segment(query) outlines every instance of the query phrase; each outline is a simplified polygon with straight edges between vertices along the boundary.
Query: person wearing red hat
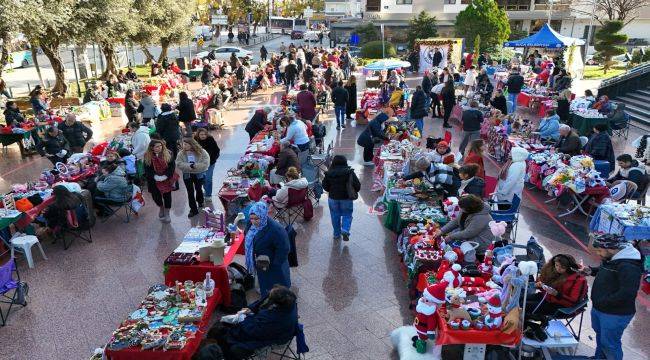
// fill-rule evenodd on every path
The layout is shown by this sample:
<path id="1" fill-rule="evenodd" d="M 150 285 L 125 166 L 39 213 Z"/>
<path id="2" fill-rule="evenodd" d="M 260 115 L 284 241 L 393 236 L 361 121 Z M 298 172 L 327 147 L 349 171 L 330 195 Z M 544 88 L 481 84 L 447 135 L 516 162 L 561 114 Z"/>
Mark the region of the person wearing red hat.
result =
<path id="1" fill-rule="evenodd" d="M 417 332 L 417 336 L 413 337 L 413 345 L 416 349 L 418 353 L 426 353 L 426 342 L 430 335 L 434 334 L 439 326 L 436 312 L 439 304 L 444 304 L 445 300 L 445 290 L 448 284 L 445 281 L 428 286 L 424 291 L 418 302 L 416 309 L 416 316 L 414 320 L 414 326 Z"/>
<path id="2" fill-rule="evenodd" d="M 448 142 L 444 141 L 437 142 L 436 146 L 435 151 L 431 153 L 430 157 L 432 162 L 437 163 L 450 164 L 454 163 L 455 159 L 454 154 L 451 153 L 451 149 Z"/>

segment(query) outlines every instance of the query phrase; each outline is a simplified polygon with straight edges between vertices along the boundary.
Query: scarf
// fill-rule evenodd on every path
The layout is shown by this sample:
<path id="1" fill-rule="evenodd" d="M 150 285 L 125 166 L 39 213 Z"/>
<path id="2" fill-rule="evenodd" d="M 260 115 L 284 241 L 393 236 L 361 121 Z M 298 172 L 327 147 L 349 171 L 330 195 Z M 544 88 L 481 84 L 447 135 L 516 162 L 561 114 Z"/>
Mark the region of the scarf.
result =
<path id="1" fill-rule="evenodd" d="M 508 160 L 501 169 L 499 173 L 499 179 L 504 180 L 506 180 L 509 168 L 512 164 L 512 159 L 508 159 Z"/>
<path id="2" fill-rule="evenodd" d="M 259 226 L 254 226 L 252 222 L 245 237 L 245 257 L 247 270 L 252 274 L 255 273 L 254 250 L 254 240 L 259 231 L 266 227 L 268 223 L 268 208 L 266 203 L 262 202 L 256 202 L 251 207 L 248 214 L 254 214 L 260 218 Z"/>
<path id="3" fill-rule="evenodd" d="M 152 164 L 154 171 L 157 175 L 164 175 L 167 170 L 168 164 L 165 162 L 163 157 L 154 155 L 153 157 L 152 155 Z"/>

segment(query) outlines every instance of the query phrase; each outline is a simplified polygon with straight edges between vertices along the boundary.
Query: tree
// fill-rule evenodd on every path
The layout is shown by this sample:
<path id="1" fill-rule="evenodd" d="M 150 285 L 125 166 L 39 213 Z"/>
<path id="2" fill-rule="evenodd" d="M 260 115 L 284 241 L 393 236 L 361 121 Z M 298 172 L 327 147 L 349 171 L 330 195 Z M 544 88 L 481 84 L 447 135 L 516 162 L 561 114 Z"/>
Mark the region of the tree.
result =
<path id="1" fill-rule="evenodd" d="M 2 0 L 0 3 L 0 74 L 1 77 L 4 68 L 8 62 L 10 47 L 12 36 L 18 29 L 20 22 L 20 13 L 15 12 L 16 8 L 19 4 L 19 0 Z"/>
<path id="2" fill-rule="evenodd" d="M 467 7 L 457 15 L 455 25 L 455 32 L 458 37 L 462 37 L 469 40 L 474 38 L 480 33 L 481 43 L 485 51 L 492 51 L 496 46 L 501 44 L 507 40 L 510 34 L 510 27 L 508 18 L 505 11 L 499 8 L 497 4 L 494 0 L 473 0 Z"/>
<path id="3" fill-rule="evenodd" d="M 595 35 L 595 48 L 597 57 L 603 60 L 603 64 L 604 74 L 613 64 L 612 57 L 623 54 L 627 51 L 622 45 L 626 43 L 628 38 L 627 35 L 618 33 L 624 26 L 623 22 L 619 20 L 615 20 L 613 21 L 608 21 L 604 23 L 602 28 L 597 31 Z"/>
<path id="4" fill-rule="evenodd" d="M 476 34 L 476 36 L 474 40 L 473 53 L 474 51 L 473 62 L 475 64 L 479 63 L 478 62 L 478 57 L 480 53 L 480 49 L 481 39 L 480 34 Z"/>
<path id="5" fill-rule="evenodd" d="M 595 18 L 599 23 L 604 24 L 606 21 L 619 20 L 623 22 L 624 26 L 628 24 L 639 16 L 640 10 L 650 5 L 649 0 L 584 0 L 576 4 L 577 6 L 571 10 L 579 13 L 591 16 L 592 14 L 592 9 L 595 9 Z"/>
<path id="6" fill-rule="evenodd" d="M 409 26 L 407 32 L 407 39 L 409 48 L 413 49 L 414 44 L 416 40 L 421 39 L 425 39 L 437 36 L 436 18 L 431 16 L 425 11 L 421 11 L 418 15 L 409 20 Z"/>
<path id="7" fill-rule="evenodd" d="M 77 0 L 26 0 L 19 2 L 13 12 L 15 14 L 23 13 L 20 25 L 20 31 L 34 44 L 38 44 L 49 61 L 55 76 L 55 84 L 52 90 L 52 94 L 64 96 L 67 89 L 67 85 L 65 77 L 65 67 L 59 55 L 59 48 L 60 44 L 73 42 L 75 34 L 83 26 L 75 19 L 74 10 Z"/>
<path id="8" fill-rule="evenodd" d="M 380 35 L 378 29 L 371 23 L 368 23 L 357 26 L 354 31 L 360 38 L 360 43 L 367 43 L 367 42 L 380 40 Z"/>
<path id="9" fill-rule="evenodd" d="M 253 24 L 253 34 L 256 34 L 259 24 L 266 22 L 268 14 L 268 8 L 266 3 L 254 2 L 251 9 Z"/>

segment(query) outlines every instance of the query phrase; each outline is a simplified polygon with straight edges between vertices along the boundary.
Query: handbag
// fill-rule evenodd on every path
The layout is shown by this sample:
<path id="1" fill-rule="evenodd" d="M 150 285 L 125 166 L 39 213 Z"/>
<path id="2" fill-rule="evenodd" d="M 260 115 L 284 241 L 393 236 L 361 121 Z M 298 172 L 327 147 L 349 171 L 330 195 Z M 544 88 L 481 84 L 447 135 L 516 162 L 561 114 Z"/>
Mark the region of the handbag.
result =
<path id="1" fill-rule="evenodd" d="M 355 172 L 351 171 L 348 178 L 346 185 L 348 196 L 348 198 L 352 200 L 356 200 L 358 197 L 358 193 L 354 187 L 353 181 L 354 179 L 354 173 Z"/>

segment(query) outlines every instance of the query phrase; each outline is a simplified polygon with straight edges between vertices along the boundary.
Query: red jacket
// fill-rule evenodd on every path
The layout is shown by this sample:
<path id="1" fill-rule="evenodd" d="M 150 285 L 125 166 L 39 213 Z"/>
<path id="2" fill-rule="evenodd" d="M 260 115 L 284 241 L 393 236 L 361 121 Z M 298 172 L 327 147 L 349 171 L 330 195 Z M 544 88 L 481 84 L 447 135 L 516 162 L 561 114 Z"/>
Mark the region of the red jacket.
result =
<path id="1" fill-rule="evenodd" d="M 578 302 L 586 297 L 588 289 L 588 285 L 584 276 L 574 273 L 569 275 L 557 290 L 559 295 L 553 296 L 548 293 L 546 300 L 551 303 L 557 304 L 564 307 L 574 307 Z"/>
<path id="2" fill-rule="evenodd" d="M 473 163 L 479 165 L 479 169 L 476 175 L 477 176 L 483 178 L 481 179 L 485 179 L 485 169 L 484 165 L 483 158 L 482 156 L 472 152 L 470 152 L 467 156 L 464 161 L 464 164 L 468 164 Z"/>

